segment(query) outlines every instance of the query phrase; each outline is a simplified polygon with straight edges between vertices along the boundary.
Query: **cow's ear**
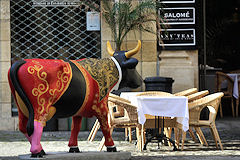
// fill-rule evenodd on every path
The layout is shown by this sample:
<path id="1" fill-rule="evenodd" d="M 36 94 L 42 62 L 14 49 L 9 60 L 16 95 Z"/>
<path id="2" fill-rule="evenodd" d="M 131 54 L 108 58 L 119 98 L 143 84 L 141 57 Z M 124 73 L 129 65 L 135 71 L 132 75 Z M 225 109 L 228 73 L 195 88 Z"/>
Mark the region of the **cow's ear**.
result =
<path id="1" fill-rule="evenodd" d="M 135 68 L 138 63 L 138 60 L 134 58 L 131 58 L 127 60 L 122 62 L 123 67 L 126 68 L 131 69 Z"/>

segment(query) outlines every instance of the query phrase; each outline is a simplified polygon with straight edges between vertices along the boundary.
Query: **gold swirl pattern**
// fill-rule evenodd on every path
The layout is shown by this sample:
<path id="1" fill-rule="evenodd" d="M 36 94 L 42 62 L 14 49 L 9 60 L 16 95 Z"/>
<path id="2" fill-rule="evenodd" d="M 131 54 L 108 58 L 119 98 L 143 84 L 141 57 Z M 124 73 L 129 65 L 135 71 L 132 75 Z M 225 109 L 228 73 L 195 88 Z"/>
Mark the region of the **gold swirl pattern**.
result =
<path id="1" fill-rule="evenodd" d="M 63 71 L 59 70 L 61 71 L 58 71 L 57 75 L 57 79 L 58 79 L 56 83 L 56 87 L 58 87 L 54 89 L 50 89 L 49 92 L 50 95 L 54 96 L 56 91 L 58 92 L 62 92 L 64 88 L 65 85 L 64 84 L 68 82 L 70 77 L 69 76 L 70 72 L 71 72 L 70 68 L 69 68 L 65 66 L 63 67 Z"/>
<path id="2" fill-rule="evenodd" d="M 86 69 L 94 80 L 98 83 L 99 89 L 99 93 L 100 93 L 99 97 L 99 101 L 100 101 L 109 93 L 111 88 L 116 84 L 119 78 L 119 73 L 117 68 L 115 64 L 112 60 L 108 58 L 102 59 L 97 59 L 89 58 L 91 59 L 87 59 L 80 61 L 76 62 L 78 63 Z"/>
<path id="3" fill-rule="evenodd" d="M 37 112 L 41 115 L 40 118 L 46 117 L 45 113 L 48 113 L 49 107 L 55 103 L 56 103 L 58 99 L 62 96 L 68 87 L 70 83 L 72 76 L 72 71 L 70 65 L 70 64 L 60 60 L 58 61 L 51 61 L 53 66 L 59 66 L 59 70 L 56 73 L 56 69 L 50 70 L 43 65 L 48 62 L 39 62 L 36 60 L 32 60 L 32 65 L 27 68 L 28 73 L 32 75 L 37 86 L 32 89 L 32 95 L 37 98 L 37 102 L 39 106 Z M 49 80 L 48 76 L 49 74 L 49 77 L 56 77 L 56 78 Z"/>
<path id="4" fill-rule="evenodd" d="M 44 108 L 46 101 L 44 98 L 41 98 L 42 95 L 48 91 L 49 87 L 49 85 L 46 79 L 47 77 L 47 73 L 45 72 L 41 72 L 41 71 L 43 68 L 44 67 L 37 62 L 35 61 L 31 61 L 36 64 L 33 66 L 29 66 L 28 69 L 28 73 L 32 74 L 33 75 L 36 71 L 37 77 L 43 82 L 39 84 L 37 88 L 33 88 L 32 90 L 32 94 L 37 97 L 37 102 L 41 107 L 38 108 L 38 112 L 41 113 L 44 111 Z"/>

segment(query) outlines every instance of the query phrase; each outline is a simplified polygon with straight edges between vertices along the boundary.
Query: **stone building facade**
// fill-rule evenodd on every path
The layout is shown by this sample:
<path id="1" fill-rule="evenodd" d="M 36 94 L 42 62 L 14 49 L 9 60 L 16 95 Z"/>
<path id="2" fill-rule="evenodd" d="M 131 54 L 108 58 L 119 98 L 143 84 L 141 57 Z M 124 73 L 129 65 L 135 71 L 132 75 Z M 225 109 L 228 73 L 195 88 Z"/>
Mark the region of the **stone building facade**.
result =
<path id="1" fill-rule="evenodd" d="M 0 0 L 0 27 L 1 25 L 0 34 L 0 124 L 0 130 L 16 130 L 18 125 L 18 118 L 12 116 L 12 111 L 11 102 L 12 104 L 10 89 L 8 83 L 7 76 L 8 70 L 11 64 L 11 41 L 10 12 L 10 0 Z M 161 53 L 160 70 L 160 76 L 171 77 L 176 81 L 173 84 L 173 93 L 189 88 L 194 87 L 198 87 L 198 53 L 197 49 L 192 51 L 164 51 Z M 145 77 L 156 76 L 157 50 L 157 43 L 156 36 L 150 33 L 136 31 L 130 33 L 125 40 L 122 49 L 127 50 L 131 49 L 135 47 L 138 39 L 142 41 L 142 45 L 140 53 L 134 56 L 140 61 L 137 67 L 138 71 L 144 80 Z M 101 20 L 101 58 L 108 57 L 106 49 L 106 42 L 109 40 L 111 43 L 113 48 L 115 48 L 114 44 L 112 40 L 111 32 L 103 20 Z M 144 84 L 142 87 L 135 91 L 144 91 Z"/>
<path id="2" fill-rule="evenodd" d="M 10 89 L 8 83 L 7 76 L 8 70 L 11 64 L 11 54 L 10 23 L 10 0 L 1 0 L 0 5 L 1 12 L 0 13 L 0 27 L 1 25 L 0 34 L 0 121 L 1 125 L 0 126 L 0 130 L 15 130 L 17 129 L 18 119 L 17 117 L 12 117 L 11 102 L 11 96 Z"/>

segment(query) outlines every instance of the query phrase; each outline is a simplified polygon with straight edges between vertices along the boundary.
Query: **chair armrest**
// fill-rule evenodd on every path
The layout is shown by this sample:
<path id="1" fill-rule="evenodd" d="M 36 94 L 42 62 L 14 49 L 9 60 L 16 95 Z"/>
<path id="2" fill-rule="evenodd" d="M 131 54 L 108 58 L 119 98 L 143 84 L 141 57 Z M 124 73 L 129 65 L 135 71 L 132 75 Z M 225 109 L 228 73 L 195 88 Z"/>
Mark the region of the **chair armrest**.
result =
<path id="1" fill-rule="evenodd" d="M 188 104 L 189 110 L 196 108 L 197 108 L 201 109 L 209 105 L 210 106 L 214 105 L 215 101 L 217 100 L 221 101 L 221 97 L 224 95 L 222 92 L 218 92 L 202 98 L 189 103 Z"/>
<path id="2" fill-rule="evenodd" d="M 209 112 L 209 121 L 211 122 L 215 121 L 215 118 L 217 113 L 214 107 L 210 106 L 207 106 L 209 110 L 210 114 Z"/>
<path id="3" fill-rule="evenodd" d="M 129 121 L 136 122 L 137 122 L 138 116 L 137 111 L 137 107 L 133 105 L 130 104 L 130 103 L 123 101 L 122 101 L 119 99 L 117 99 L 109 97 L 108 100 L 110 103 L 114 103 L 113 104 L 118 106 L 119 107 L 123 107 L 124 109 L 124 117 L 128 118 L 131 120 Z M 110 115 L 112 112 L 111 107 L 109 107 L 110 111 Z"/>
<path id="4" fill-rule="evenodd" d="M 129 103 L 131 103 L 129 100 L 125 99 L 111 93 L 109 94 L 109 98 L 112 98 L 122 101 Z"/>

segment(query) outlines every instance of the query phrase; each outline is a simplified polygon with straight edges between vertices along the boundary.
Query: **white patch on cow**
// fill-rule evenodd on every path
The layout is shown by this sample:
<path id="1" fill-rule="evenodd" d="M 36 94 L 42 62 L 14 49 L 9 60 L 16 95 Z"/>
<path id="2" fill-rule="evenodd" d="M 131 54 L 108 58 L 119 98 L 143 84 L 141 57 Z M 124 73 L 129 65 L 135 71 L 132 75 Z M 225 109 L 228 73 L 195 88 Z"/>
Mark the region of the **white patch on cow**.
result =
<path id="1" fill-rule="evenodd" d="M 112 92 L 114 90 L 118 90 L 119 88 L 120 83 L 122 79 L 122 71 L 120 66 L 116 59 L 113 57 L 111 57 L 111 58 L 115 64 L 117 68 L 119 73 L 119 77 L 118 81 L 115 86 L 114 86 L 110 92 Z"/>

